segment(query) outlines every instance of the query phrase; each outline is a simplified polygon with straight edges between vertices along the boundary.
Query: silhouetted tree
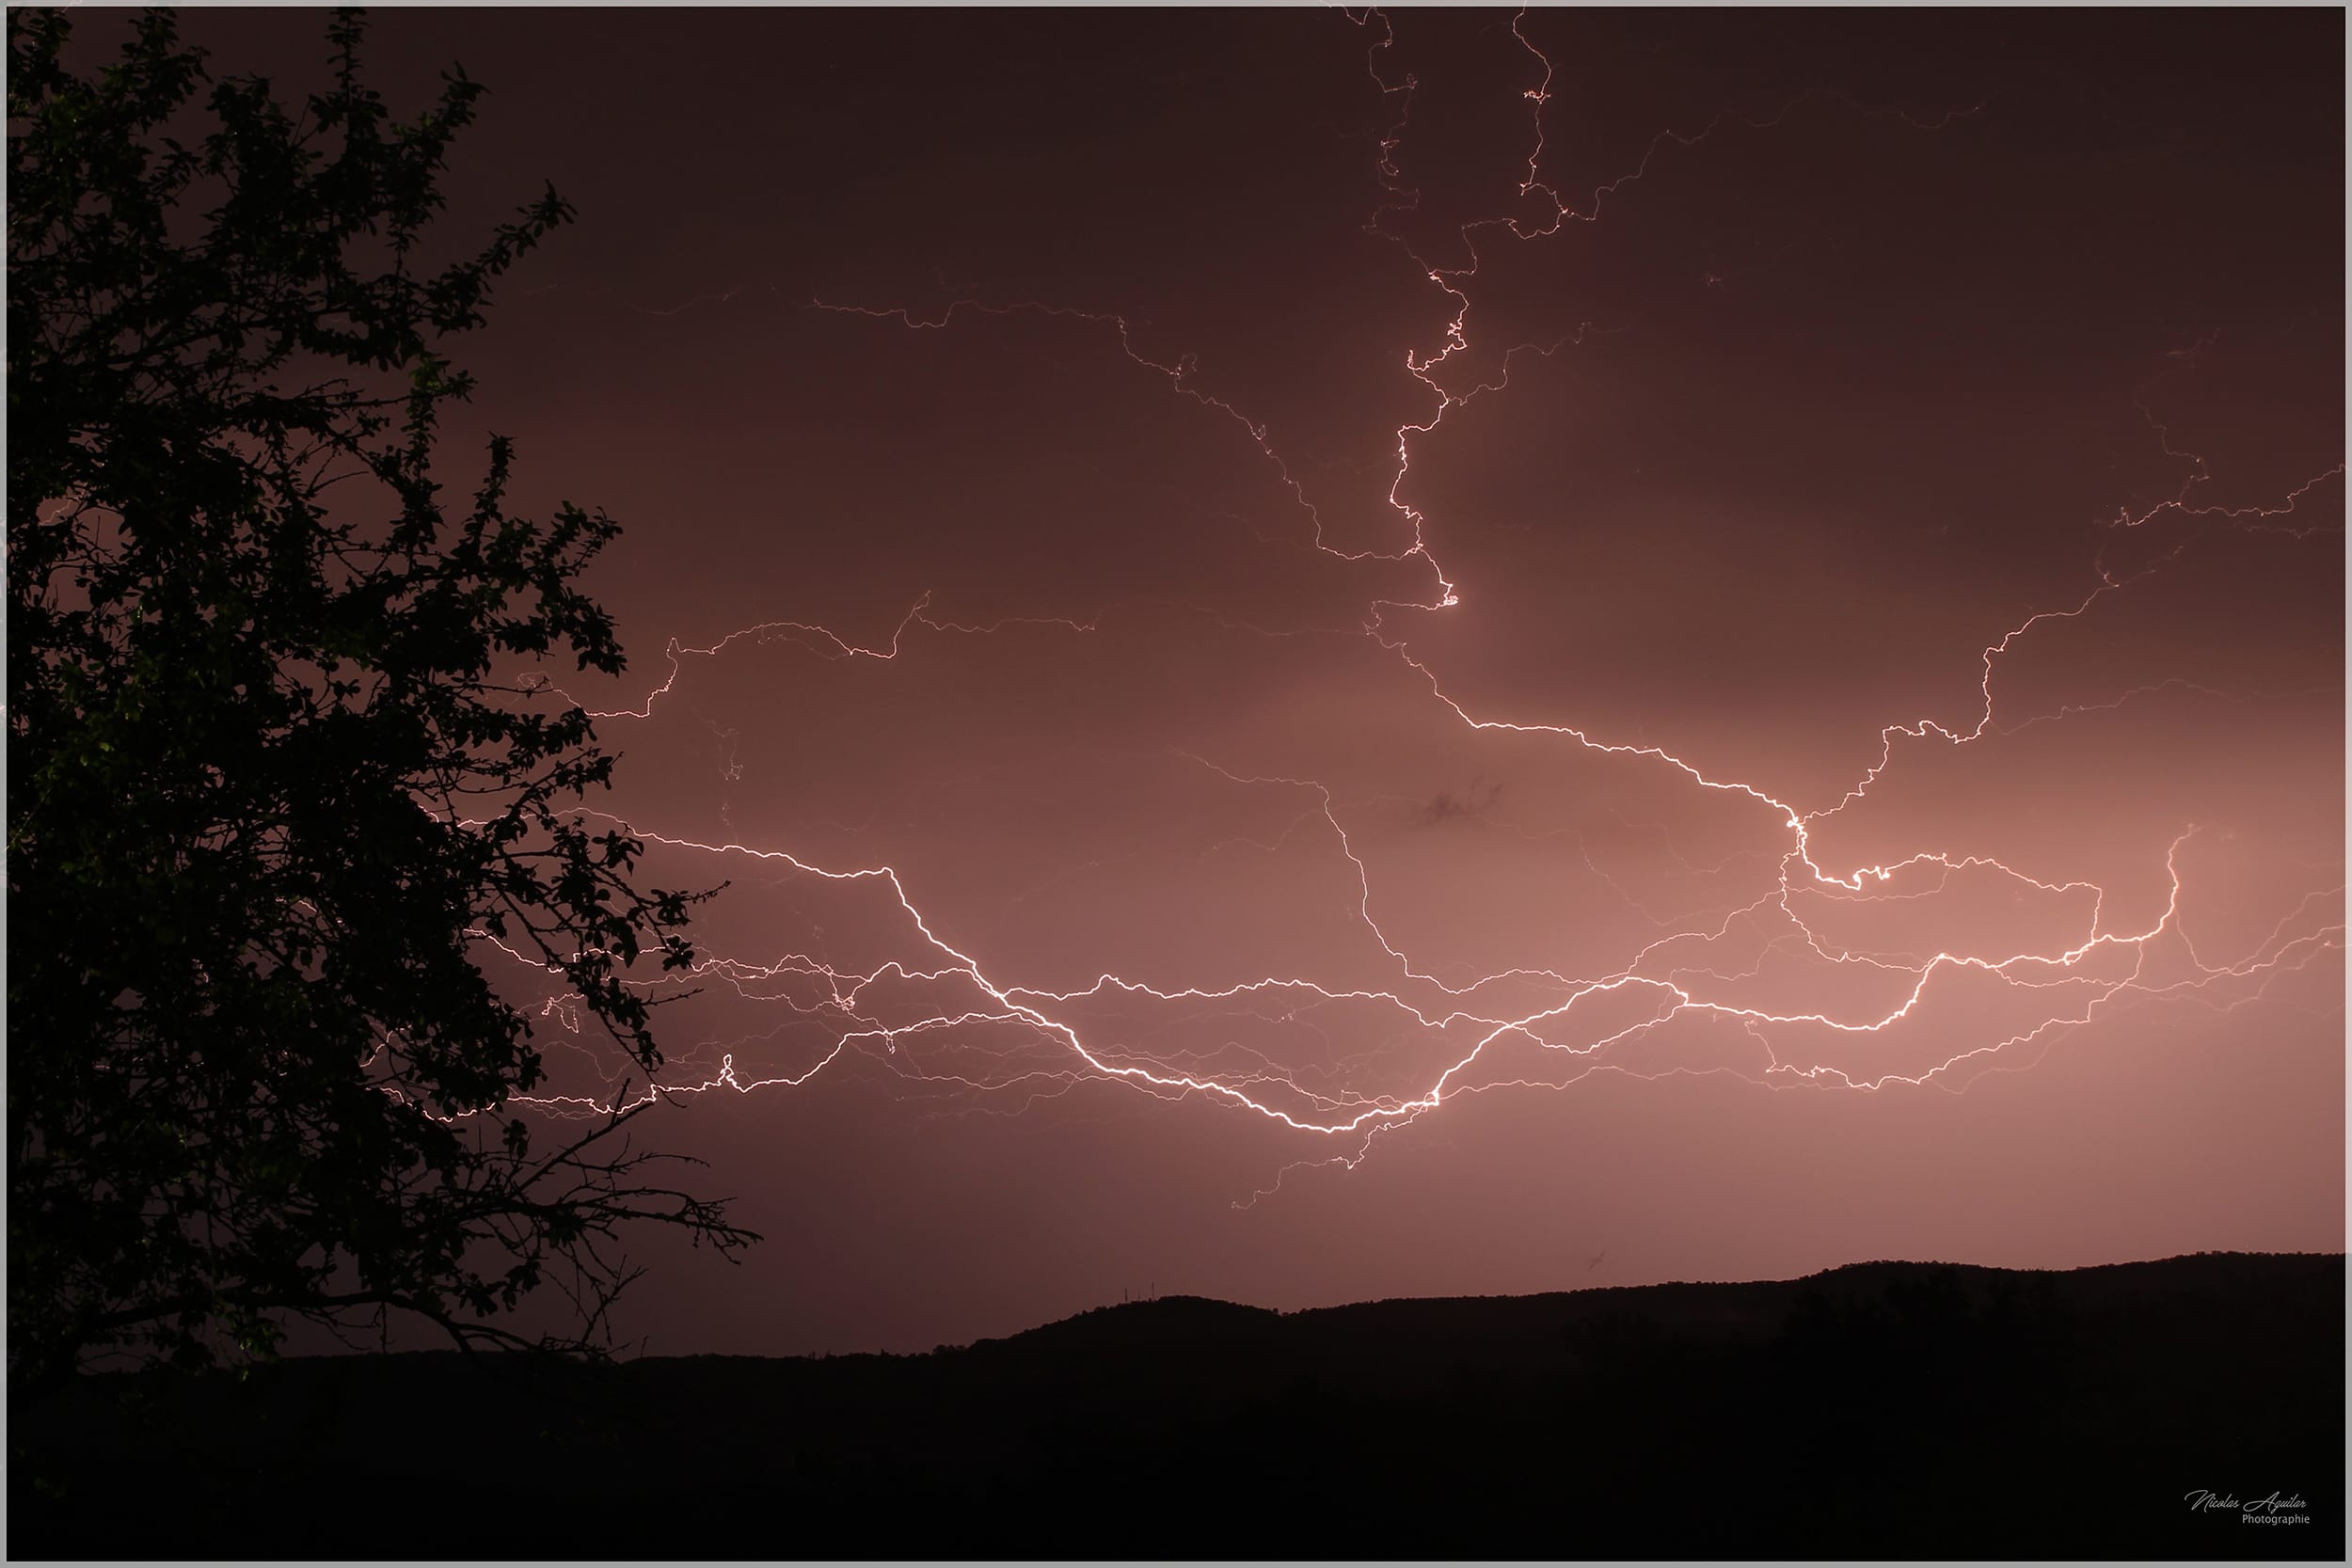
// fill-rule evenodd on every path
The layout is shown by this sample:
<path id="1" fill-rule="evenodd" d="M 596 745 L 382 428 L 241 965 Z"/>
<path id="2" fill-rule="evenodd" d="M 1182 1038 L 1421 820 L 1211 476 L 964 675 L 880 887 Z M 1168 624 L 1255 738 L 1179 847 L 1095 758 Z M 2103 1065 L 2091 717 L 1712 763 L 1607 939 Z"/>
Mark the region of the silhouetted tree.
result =
<path id="1" fill-rule="evenodd" d="M 8 21 L 8 1336 L 16 1375 L 53 1378 L 105 1351 L 189 1364 L 273 1351 L 290 1316 L 349 1330 L 411 1311 L 473 1341 L 595 1346 L 612 1297 L 634 1275 L 615 1234 L 633 1221 L 667 1222 L 729 1252 L 750 1240 L 716 1205 L 662 1183 L 611 1117 L 569 1126 L 543 1151 L 509 1103 L 544 1078 L 528 1023 L 476 964 L 485 935 L 548 963 L 647 1073 L 660 1063 L 644 992 L 625 974 L 643 954 L 669 972 L 691 961 L 681 929 L 702 894 L 637 889 L 633 837 L 592 831 L 571 804 L 612 768 L 580 709 L 550 712 L 496 669 L 564 657 L 602 673 L 623 668 L 610 619 L 576 581 L 617 525 L 567 504 L 537 523 L 504 509 L 511 453 L 497 437 L 469 501 L 447 510 L 432 471 L 437 414 L 469 389 L 439 345 L 479 323 L 494 279 L 572 214 L 550 189 L 468 259 L 426 264 L 438 175 L 482 89 L 455 72 L 430 111 L 398 121 L 359 77 L 356 15 L 327 26 L 333 86 L 289 110 L 259 78 L 214 79 L 166 12 L 138 16 L 118 58 L 85 75 L 68 67 L 63 13 L 11 9 Z M 538 1339 L 492 1320 L 546 1282 L 573 1293 L 577 1326 Z"/>

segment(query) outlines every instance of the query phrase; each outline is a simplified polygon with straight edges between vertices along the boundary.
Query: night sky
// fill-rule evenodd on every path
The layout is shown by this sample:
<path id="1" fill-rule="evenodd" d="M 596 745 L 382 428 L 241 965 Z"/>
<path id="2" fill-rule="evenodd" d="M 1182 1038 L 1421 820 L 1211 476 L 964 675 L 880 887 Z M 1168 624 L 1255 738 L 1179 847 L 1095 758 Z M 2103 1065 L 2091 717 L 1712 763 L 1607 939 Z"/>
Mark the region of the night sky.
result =
<path id="1" fill-rule="evenodd" d="M 1877 1257 L 2057 1268 L 2211 1248 L 2340 1250 L 2344 1235 L 2343 13 L 668 12 L 382 13 L 373 72 L 404 113 L 456 61 L 492 91 L 453 160 L 449 230 L 469 236 L 551 181 L 580 216 L 510 278 L 461 357 L 482 388 L 447 456 L 462 483 L 488 429 L 516 438 L 522 505 L 598 504 L 628 529 L 590 578 L 633 656 L 623 682 L 560 681 L 624 757 L 608 809 L 653 842 L 652 881 L 732 884 L 701 921 L 702 993 L 660 1014 L 676 1098 L 638 1123 L 768 1239 L 739 1269 L 654 1237 L 621 1330 L 657 1352 L 930 1349 L 1157 1289 L 1275 1306 L 1791 1275 Z M 192 13 L 215 68 L 310 81 L 325 51 L 314 14 Z M 544 976 L 489 954 L 572 1096 L 610 1098 L 618 1059 L 572 1032 Z"/>

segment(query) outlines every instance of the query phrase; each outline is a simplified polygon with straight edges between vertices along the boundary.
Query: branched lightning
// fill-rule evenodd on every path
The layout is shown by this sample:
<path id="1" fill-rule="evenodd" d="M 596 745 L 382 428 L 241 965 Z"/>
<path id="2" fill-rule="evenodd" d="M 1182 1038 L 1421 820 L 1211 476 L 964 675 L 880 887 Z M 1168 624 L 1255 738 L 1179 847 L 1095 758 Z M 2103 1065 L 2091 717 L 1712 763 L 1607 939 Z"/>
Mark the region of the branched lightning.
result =
<path id="1" fill-rule="evenodd" d="M 1567 1085 L 1599 1070 L 1653 1078 L 1726 1071 L 1763 1085 L 1963 1089 L 1982 1072 L 2029 1067 L 2058 1037 L 2137 999 L 2189 1000 L 2227 1011 L 2261 1001 L 2278 980 L 2344 947 L 2343 882 L 2321 876 L 2251 949 L 2226 957 L 2191 939 L 2184 918 L 2184 860 L 2198 853 L 2200 828 L 2184 822 L 2149 860 L 2165 877 L 2161 911 L 2121 919 L 2107 887 L 1943 846 L 1851 864 L 1823 847 L 1822 829 L 1862 803 L 1917 747 L 1958 749 L 2173 689 L 2241 700 L 2174 677 L 2019 719 L 1995 717 L 2001 661 L 2040 628 L 2083 619 L 2182 557 L 2187 536 L 2126 572 L 2097 562 L 2095 583 L 2077 598 L 1991 629 L 1968 715 L 1913 714 L 1883 724 L 1869 766 L 1835 798 L 1808 806 L 1681 752 L 1574 724 L 1483 713 L 1454 694 L 1411 644 L 1409 615 L 1468 611 L 1410 496 L 1413 451 L 1470 400 L 1506 390 L 1517 356 L 1559 355 L 1597 327 L 1507 348 L 1492 379 L 1449 391 L 1469 351 L 1480 243 L 1534 244 L 1600 218 L 1611 198 L 1732 124 L 1770 132 L 1805 99 L 1753 119 L 1727 111 L 1694 131 L 1659 131 L 1633 166 L 1572 202 L 1545 175 L 1545 116 L 1558 73 L 1516 17 L 1510 32 L 1540 76 L 1522 90 L 1533 137 L 1516 189 L 1538 212 L 1481 218 L 1459 230 L 1467 265 L 1428 261 L 1388 221 L 1419 206 L 1401 166 L 1418 79 L 1383 72 L 1396 32 L 1380 10 L 1346 16 L 1369 33 L 1365 69 L 1393 117 L 1377 137 L 1375 232 L 1396 244 L 1450 310 L 1437 342 L 1400 356 L 1428 406 L 1394 429 L 1383 544 L 1349 548 L 1333 531 L 1265 423 L 1209 387 L 1194 356 L 1147 354 L 1130 315 L 1031 300 L 991 301 L 967 293 L 931 310 L 811 298 L 809 308 L 928 334 L 970 316 L 1040 318 L 1095 332 L 1181 398 L 1237 425 L 1297 509 L 1312 549 L 1341 563 L 1403 563 L 1423 577 L 1421 598 L 1374 599 L 1355 628 L 1434 711 L 1467 733 L 1528 736 L 1748 812 L 1776 846 L 1696 867 L 1667 847 L 1691 877 L 1718 878 L 1743 858 L 1773 865 L 1760 891 L 1698 915 L 1661 913 L 1635 898 L 1575 835 L 1582 863 L 1656 933 L 1587 974 L 1518 964 L 1453 981 L 1408 953 L 1349 823 L 1375 801 L 1343 800 L 1327 783 L 1180 752 L 1166 759 L 1215 790 L 1279 795 L 1296 809 L 1267 854 L 1316 838 L 1345 874 L 1364 960 L 1386 976 L 1371 986 L 1274 971 L 1215 984 L 1104 972 L 1085 985 L 1054 990 L 994 972 L 925 910 L 919 867 L 832 862 L 782 847 L 688 837 L 610 817 L 644 841 L 845 895 L 872 893 L 901 948 L 879 965 L 836 963 L 814 942 L 762 957 L 703 955 L 685 983 L 724 987 L 822 1041 L 789 1070 L 751 1069 L 768 1038 L 752 1035 L 682 1053 L 660 1083 L 532 1099 L 553 1114 L 612 1114 L 655 1099 L 798 1088 L 855 1053 L 895 1074 L 909 1091 L 1014 1110 L 1096 1081 L 1170 1100 L 1206 1101 L 1334 1144 L 1284 1169 L 1359 1163 L 1375 1139 L 1467 1095 Z M 589 710 L 600 721 L 648 720 L 691 668 L 745 646 L 786 644 L 823 661 L 897 661 L 912 638 L 986 637 L 1019 624 L 1079 637 L 1100 631 L 1110 614 L 960 621 L 935 616 L 927 592 L 878 645 L 858 644 L 823 626 L 782 619 L 742 628 L 705 647 L 668 646 L 668 675 L 634 705 Z M 2225 507 L 2198 499 L 2212 472 L 2138 400 L 2162 455 L 2187 465 L 2178 492 L 2142 511 L 2120 506 L 2108 525 L 2120 532 L 2168 521 L 2307 537 L 2331 529 L 2310 503 L 2341 463 L 2267 504 Z M 1848 920 L 1929 905 L 1976 885 L 1996 885 L 2042 921 L 2039 937 L 1978 948 L 1895 934 L 1867 942 L 1838 933 Z M 1986 987 L 1997 1022 L 1915 1070 L 1837 1065 L 1837 1042 L 1893 1036 L 1928 1019 L 1947 989 Z M 1175 1025 L 1245 1019 L 1308 1031 L 1335 1049 L 1322 1068 L 1294 1068 L 1236 1038 L 1209 1051 L 1168 1044 Z M 1871 982 L 1864 999 L 1793 1006 L 1752 999 L 1761 982 L 1799 962 Z M 1635 1053 L 1676 1020 L 1708 1031 L 1734 1058 L 1706 1067 Z M 543 1008 L 564 1035 L 579 1031 L 578 1012 L 558 993 Z M 1933 133 L 1983 105 L 1904 121 Z M 1479 811 L 1488 829 L 1544 837 Z M 1299 633 L 1224 622 L 1264 637 Z M 551 967 L 508 947 L 518 965 Z"/>

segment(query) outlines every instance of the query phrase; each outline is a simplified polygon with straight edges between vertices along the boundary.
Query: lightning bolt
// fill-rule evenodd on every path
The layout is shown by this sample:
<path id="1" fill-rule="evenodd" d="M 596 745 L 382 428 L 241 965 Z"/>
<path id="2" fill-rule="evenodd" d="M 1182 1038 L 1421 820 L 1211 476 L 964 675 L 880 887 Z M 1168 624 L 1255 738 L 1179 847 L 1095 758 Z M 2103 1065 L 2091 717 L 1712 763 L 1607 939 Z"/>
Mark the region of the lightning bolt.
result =
<path id="1" fill-rule="evenodd" d="M 1522 90 L 1532 142 L 1515 183 L 1523 210 L 1461 225 L 1462 265 L 1427 260 L 1393 226 L 1422 199 L 1401 166 L 1419 79 L 1383 69 L 1397 48 L 1391 19 L 1376 8 L 1343 13 L 1369 35 L 1365 71 L 1391 118 L 1373 159 L 1381 198 L 1366 227 L 1399 248 L 1449 312 L 1435 342 L 1400 353 L 1427 406 L 1394 429 L 1379 544 L 1344 545 L 1264 422 L 1216 389 L 1196 357 L 1146 352 L 1133 314 L 963 292 L 933 310 L 810 296 L 804 308 L 914 333 L 945 333 L 968 317 L 1033 319 L 1099 335 L 1110 353 L 1238 430 L 1295 507 L 1311 549 L 1344 565 L 1384 562 L 1419 575 L 1420 597 L 1373 598 L 1355 627 L 1269 628 L 1216 617 L 1239 635 L 1357 637 L 1462 734 L 1526 737 L 1733 807 L 1776 846 L 1696 867 L 1667 847 L 1688 876 L 1712 881 L 1743 858 L 1772 866 L 1760 892 L 1699 914 L 1661 916 L 1636 900 L 1576 837 L 1582 863 L 1658 933 L 1588 974 L 1521 964 L 1449 979 L 1395 935 L 1352 820 L 1379 801 L 1343 800 L 1329 783 L 1177 751 L 1162 760 L 1220 789 L 1290 800 L 1290 823 L 1273 841 L 1232 840 L 1269 855 L 1319 837 L 1349 885 L 1348 914 L 1381 981 L 1360 985 L 1275 970 L 1217 985 L 1103 972 L 1085 985 L 1055 990 L 994 972 L 923 907 L 918 868 L 850 863 L 772 846 L 668 833 L 625 816 L 590 813 L 654 844 L 839 897 L 872 895 L 898 955 L 864 964 L 828 958 L 820 931 L 771 957 L 705 954 L 683 978 L 644 983 L 648 992 L 713 985 L 783 1015 L 775 1030 L 690 1047 L 658 1083 L 628 1086 L 587 1046 L 574 998 L 548 996 L 541 1014 L 580 1047 L 602 1089 L 528 1098 L 550 1115 L 605 1116 L 659 1099 L 793 1090 L 855 1055 L 882 1066 L 911 1094 L 1014 1113 L 1086 1083 L 1114 1084 L 1164 1100 L 1204 1100 L 1323 1144 L 1243 1202 L 1275 1194 L 1292 1170 L 1359 1164 L 1377 1139 L 1469 1095 L 1568 1086 L 1599 1070 L 1653 1078 L 1727 1071 L 1757 1084 L 1877 1091 L 1898 1085 L 1962 1092 L 1986 1071 L 2024 1070 L 2068 1032 L 2136 1001 L 2192 1001 L 2225 1012 L 2263 1002 L 2280 980 L 2344 948 L 2343 882 L 2321 874 L 2252 948 L 2213 956 L 2184 927 L 2184 862 L 2211 832 L 2184 822 L 2158 853 L 2167 895 L 2143 920 L 2114 919 L 2109 888 L 1951 847 L 1923 845 L 1895 858 L 1845 863 L 1822 847 L 1823 829 L 1863 803 L 1917 746 L 1958 750 L 2171 690 L 2251 701 L 2175 678 L 2007 721 L 1997 718 L 1996 677 L 2006 657 L 2042 628 L 2077 622 L 2181 560 L 2193 531 L 2129 570 L 2094 562 L 2095 583 L 2074 599 L 1995 628 L 1981 649 L 1974 710 L 1961 718 L 1915 713 L 1882 725 L 1875 759 L 1835 798 L 1811 807 L 1677 750 L 1574 724 L 1477 712 L 1414 650 L 1402 615 L 1468 612 L 1411 494 L 1413 455 L 1458 408 L 1507 390 L 1515 362 L 1568 352 L 1602 326 L 1504 347 L 1491 377 L 1461 386 L 1483 245 L 1534 245 L 1600 219 L 1614 197 L 1733 125 L 1766 134 L 1812 99 L 1936 132 L 1984 107 L 1980 102 L 1926 119 L 1815 91 L 1757 119 L 1726 112 L 1692 130 L 1659 130 L 1632 166 L 1572 201 L 1546 176 L 1546 119 L 1558 71 L 1515 15 L 1510 31 L 1535 79 Z M 668 646 L 668 675 L 634 705 L 588 710 L 600 721 L 645 721 L 693 670 L 747 647 L 781 644 L 823 663 L 898 663 L 918 640 L 989 638 L 1016 626 L 1078 638 L 1103 632 L 1112 609 L 1081 618 L 945 619 L 925 593 L 880 644 L 858 644 L 821 626 L 781 620 L 743 627 L 705 647 Z M 2166 523 L 2306 538 L 2335 531 L 2314 503 L 2341 462 L 2271 502 L 2228 507 L 2199 499 L 2213 474 L 2134 393 L 2161 456 L 2185 466 L 2178 490 L 2146 509 L 2119 508 L 2106 525 L 2114 538 Z M 1868 944 L 1833 932 L 1831 917 L 1884 916 L 1979 885 L 1999 887 L 2052 931 L 1988 948 L 1884 935 Z M 1981 987 L 1998 1022 L 1916 1070 L 1839 1065 L 1840 1042 L 1889 1037 L 1929 1017 L 1945 992 Z M 1206 1050 L 1166 1043 L 1181 1024 L 1213 1031 L 1237 1020 L 1311 1031 L 1333 1049 L 1322 1068 L 1289 1066 L 1236 1037 Z M 1736 1054 L 1722 1066 L 1645 1065 L 1625 1054 L 1675 1021 L 1715 1029 Z M 1866 998 L 1784 1005 L 1742 998 L 1799 959 L 1877 989 Z M 813 1031 L 820 1045 L 787 1070 L 751 1068 L 783 1034 Z M 1374 1037 L 1389 1025 L 1436 1049 L 1425 1056 Z M 1531 1051 L 1543 1074 L 1492 1065 L 1505 1051 Z M 499 942 L 527 971 L 558 969 Z M 1543 836 L 1476 813 L 1488 829 Z M 2192 367 L 2204 343 L 2170 357 Z"/>

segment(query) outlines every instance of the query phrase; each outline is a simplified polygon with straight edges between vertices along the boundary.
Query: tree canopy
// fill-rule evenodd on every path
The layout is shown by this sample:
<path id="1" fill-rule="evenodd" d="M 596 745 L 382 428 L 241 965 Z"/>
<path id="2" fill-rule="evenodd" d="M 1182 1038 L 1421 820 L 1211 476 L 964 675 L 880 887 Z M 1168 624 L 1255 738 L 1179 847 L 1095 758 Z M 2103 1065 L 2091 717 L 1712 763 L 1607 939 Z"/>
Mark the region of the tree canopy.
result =
<path id="1" fill-rule="evenodd" d="M 399 120 L 360 75 L 361 20 L 340 12 L 326 28 L 331 84 L 289 108 L 264 79 L 213 75 L 164 10 L 136 16 L 119 56 L 78 72 L 66 12 L 9 10 L 8 453 L 9 1352 L 16 1376 L 52 1377 L 109 1353 L 190 1364 L 273 1351 L 293 1317 L 348 1330 L 413 1312 L 469 1342 L 600 1344 L 612 1297 L 636 1273 L 621 1247 L 632 1221 L 671 1225 L 730 1252 L 753 1239 L 633 1149 L 622 1117 L 534 1124 L 514 1101 L 545 1081 L 530 1022 L 481 967 L 489 939 L 548 966 L 645 1074 L 658 1068 L 652 982 L 692 962 L 684 928 L 704 893 L 640 888 L 636 837 L 593 828 L 578 805 L 613 768 L 578 706 L 550 711 L 521 669 L 545 659 L 622 670 L 612 622 L 579 581 L 617 524 L 569 503 L 536 522 L 506 509 L 513 452 L 495 436 L 461 500 L 435 477 L 437 416 L 471 385 L 447 356 L 448 340 L 480 325 L 495 281 L 573 214 L 550 188 L 455 261 L 434 262 L 439 178 L 483 89 L 454 71 L 429 109 Z M 524 1335 L 500 1319 L 544 1284 L 568 1291 L 580 1309 L 556 1335 Z"/>

